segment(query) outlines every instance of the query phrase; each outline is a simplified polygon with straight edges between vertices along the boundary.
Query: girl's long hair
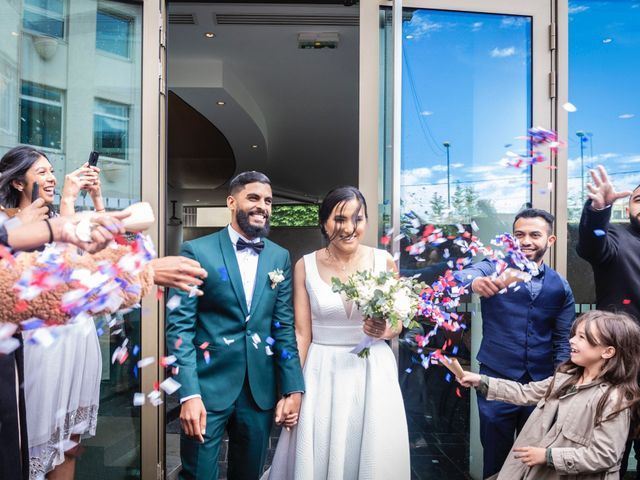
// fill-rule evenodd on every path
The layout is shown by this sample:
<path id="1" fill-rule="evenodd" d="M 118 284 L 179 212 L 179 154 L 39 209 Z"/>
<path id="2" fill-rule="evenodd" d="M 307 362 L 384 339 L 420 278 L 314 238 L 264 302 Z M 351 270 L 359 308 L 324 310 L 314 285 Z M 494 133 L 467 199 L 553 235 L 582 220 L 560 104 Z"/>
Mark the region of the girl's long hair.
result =
<path id="1" fill-rule="evenodd" d="M 621 313 L 614 313 L 596 310 L 592 310 L 579 317 L 574 323 L 571 330 L 571 337 L 575 335 L 579 325 L 584 325 L 585 337 L 589 344 L 593 346 L 610 346 L 615 348 L 614 356 L 606 360 L 600 373 L 597 378 L 610 385 L 597 403 L 595 415 L 595 426 L 615 416 L 628 407 L 631 413 L 631 424 L 636 431 L 640 425 L 640 388 L 638 382 L 638 377 L 640 362 L 640 326 L 628 315 Z M 565 373 L 572 376 L 554 392 L 555 375 L 544 398 L 559 398 L 566 394 L 578 383 L 584 372 L 584 367 L 577 365 L 569 359 L 558 366 L 557 372 Z M 616 404 L 607 416 L 603 415 L 613 391 L 618 391 Z"/>
<path id="2" fill-rule="evenodd" d="M 30 146 L 20 146 L 10 149 L 0 160 L 0 206 L 7 208 L 14 208 L 18 207 L 20 200 L 20 193 L 11 183 L 15 180 L 26 183 L 26 173 L 37 160 L 41 157 L 48 159 L 44 153 Z"/>

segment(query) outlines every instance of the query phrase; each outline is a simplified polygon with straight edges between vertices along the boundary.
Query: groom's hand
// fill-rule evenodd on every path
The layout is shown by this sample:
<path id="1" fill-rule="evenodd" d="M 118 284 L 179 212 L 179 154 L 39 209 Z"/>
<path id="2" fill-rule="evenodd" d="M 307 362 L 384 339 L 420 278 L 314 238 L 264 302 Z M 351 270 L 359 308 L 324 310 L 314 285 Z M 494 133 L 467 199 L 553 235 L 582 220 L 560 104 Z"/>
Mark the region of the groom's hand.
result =
<path id="1" fill-rule="evenodd" d="M 190 437 L 194 437 L 204 444 L 204 436 L 206 428 L 206 410 L 201 398 L 197 397 L 185 401 L 181 407 L 180 417 L 181 425 L 186 435 Z"/>

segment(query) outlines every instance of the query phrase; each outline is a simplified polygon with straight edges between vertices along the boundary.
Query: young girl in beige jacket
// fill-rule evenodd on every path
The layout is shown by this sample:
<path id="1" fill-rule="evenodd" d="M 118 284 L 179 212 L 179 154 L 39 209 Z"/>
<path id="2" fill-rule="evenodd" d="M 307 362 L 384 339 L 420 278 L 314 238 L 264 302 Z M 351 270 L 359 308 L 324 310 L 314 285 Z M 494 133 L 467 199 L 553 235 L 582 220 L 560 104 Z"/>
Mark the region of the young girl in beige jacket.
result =
<path id="1" fill-rule="evenodd" d="M 490 400 L 497 400 L 520 405 L 537 405 L 517 439 L 502 469 L 491 479 L 506 480 L 528 479 L 548 480 L 568 477 L 584 479 L 618 479 L 620 466 L 630 425 L 637 425 L 640 411 L 640 389 L 637 381 L 640 362 L 640 327 L 629 316 L 594 310 L 579 317 L 571 328 L 571 358 L 559 366 L 554 376 L 542 381 L 524 384 L 467 372 L 458 381 L 465 386 L 473 386 Z"/>

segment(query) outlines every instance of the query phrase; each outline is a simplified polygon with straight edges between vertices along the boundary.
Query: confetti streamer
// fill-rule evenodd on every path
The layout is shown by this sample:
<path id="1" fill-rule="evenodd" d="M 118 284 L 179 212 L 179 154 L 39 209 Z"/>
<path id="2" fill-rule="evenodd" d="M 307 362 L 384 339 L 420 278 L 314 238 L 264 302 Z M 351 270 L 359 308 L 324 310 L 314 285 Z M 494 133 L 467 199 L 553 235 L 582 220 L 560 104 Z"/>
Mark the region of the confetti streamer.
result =
<path id="1" fill-rule="evenodd" d="M 170 395 L 177 391 L 181 386 L 181 384 L 174 380 L 174 379 L 170 377 L 166 379 L 160 384 L 160 388 L 165 391 L 168 395 Z"/>
<path id="2" fill-rule="evenodd" d="M 180 306 L 181 302 L 181 297 L 177 295 L 173 295 L 168 301 L 166 305 L 167 308 L 171 311 Z"/>
<path id="3" fill-rule="evenodd" d="M 153 364 L 154 362 L 155 364 L 155 357 L 145 357 L 137 362 L 137 367 L 140 368 L 140 369 Z"/>

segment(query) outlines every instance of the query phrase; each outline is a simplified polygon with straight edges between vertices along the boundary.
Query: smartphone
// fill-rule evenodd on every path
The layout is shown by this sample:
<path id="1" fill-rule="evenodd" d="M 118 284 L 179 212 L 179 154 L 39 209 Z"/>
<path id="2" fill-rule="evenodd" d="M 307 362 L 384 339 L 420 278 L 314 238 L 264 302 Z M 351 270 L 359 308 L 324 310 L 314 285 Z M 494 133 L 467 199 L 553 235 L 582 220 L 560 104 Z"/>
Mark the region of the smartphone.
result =
<path id="1" fill-rule="evenodd" d="M 34 182 L 32 189 L 31 201 L 32 203 L 40 197 L 39 186 L 38 182 Z"/>
<path id="2" fill-rule="evenodd" d="M 99 153 L 94 151 L 92 151 L 89 156 L 88 165 L 92 167 L 95 167 L 97 164 L 99 156 Z"/>

